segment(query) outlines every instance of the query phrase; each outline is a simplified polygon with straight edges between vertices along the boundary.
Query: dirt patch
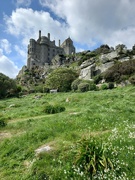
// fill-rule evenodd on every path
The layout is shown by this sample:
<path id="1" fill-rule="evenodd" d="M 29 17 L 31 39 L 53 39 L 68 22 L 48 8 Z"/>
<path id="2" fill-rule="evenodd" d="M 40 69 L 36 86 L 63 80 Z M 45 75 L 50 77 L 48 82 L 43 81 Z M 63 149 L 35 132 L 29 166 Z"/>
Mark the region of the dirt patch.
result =
<path id="1" fill-rule="evenodd" d="M 12 134 L 8 132 L 1 132 L 0 135 L 0 139 L 8 138 L 12 137 Z"/>
<path id="2" fill-rule="evenodd" d="M 17 136 L 19 136 L 27 132 L 24 132 L 26 131 L 22 132 L 19 132 L 14 134 L 9 132 L 0 132 L 0 140 L 2 140 L 6 138 L 11 138 Z"/>

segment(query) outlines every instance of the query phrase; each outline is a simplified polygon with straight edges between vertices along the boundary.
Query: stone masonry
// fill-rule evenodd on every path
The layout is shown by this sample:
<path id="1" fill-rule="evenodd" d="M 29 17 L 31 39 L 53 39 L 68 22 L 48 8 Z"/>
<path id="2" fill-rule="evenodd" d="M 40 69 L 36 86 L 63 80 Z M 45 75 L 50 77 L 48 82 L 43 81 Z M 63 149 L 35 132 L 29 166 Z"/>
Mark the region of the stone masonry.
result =
<path id="1" fill-rule="evenodd" d="M 50 38 L 50 33 L 48 33 L 48 37 L 44 36 L 41 36 L 41 31 L 39 31 L 39 36 L 38 40 L 32 39 L 31 38 L 28 47 L 28 53 L 27 64 L 27 68 L 30 69 L 34 66 L 38 66 L 42 67 L 49 64 L 49 66 L 52 62 L 52 59 L 57 55 L 67 55 L 74 54 L 75 52 L 75 48 L 73 44 L 73 42 L 70 37 L 68 38 L 60 45 L 60 39 L 59 42 L 59 46 L 56 46 L 55 44 L 55 40 L 51 41 Z"/>

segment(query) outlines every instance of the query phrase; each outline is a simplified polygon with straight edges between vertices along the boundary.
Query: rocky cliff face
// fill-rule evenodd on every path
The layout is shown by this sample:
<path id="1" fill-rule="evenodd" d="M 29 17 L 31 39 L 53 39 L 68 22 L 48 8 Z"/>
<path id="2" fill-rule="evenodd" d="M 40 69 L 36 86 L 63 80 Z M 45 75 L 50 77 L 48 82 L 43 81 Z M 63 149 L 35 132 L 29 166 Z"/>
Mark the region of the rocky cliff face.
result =
<path id="1" fill-rule="evenodd" d="M 93 51 L 89 51 L 91 50 L 81 52 L 74 55 L 67 56 L 61 55 L 54 57 L 51 65 L 46 65 L 43 67 L 39 67 L 35 66 L 30 70 L 28 70 L 27 66 L 24 66 L 17 76 L 18 82 L 23 85 L 28 84 L 26 85 L 33 83 L 35 84 L 42 81 L 44 82 L 44 80 L 47 76 L 52 70 L 62 66 L 65 67 L 71 67 L 76 69 L 80 71 L 79 79 L 92 80 L 95 76 L 100 74 L 104 72 L 109 68 L 119 61 L 121 62 L 130 60 L 135 59 L 135 46 L 133 46 L 132 50 L 128 50 L 125 46 L 126 45 L 119 45 L 115 47 L 115 49 L 111 47 L 111 48 L 107 45 L 103 45 Z"/>
<path id="2" fill-rule="evenodd" d="M 105 48 L 104 51 L 102 47 L 92 52 L 91 53 L 93 55 L 92 53 L 96 53 L 94 55 L 94 57 L 91 57 L 83 62 L 80 66 L 80 74 L 79 78 L 88 80 L 93 79 L 93 77 L 104 72 L 109 68 L 115 64 L 115 63 L 119 61 L 120 62 L 126 61 L 130 60 L 135 59 L 134 51 L 132 50 L 127 50 L 124 45 L 119 45 L 118 47 L 117 45 L 115 50 L 112 48 Z M 85 52 L 84 56 L 90 55 L 90 53 L 91 52 Z"/>

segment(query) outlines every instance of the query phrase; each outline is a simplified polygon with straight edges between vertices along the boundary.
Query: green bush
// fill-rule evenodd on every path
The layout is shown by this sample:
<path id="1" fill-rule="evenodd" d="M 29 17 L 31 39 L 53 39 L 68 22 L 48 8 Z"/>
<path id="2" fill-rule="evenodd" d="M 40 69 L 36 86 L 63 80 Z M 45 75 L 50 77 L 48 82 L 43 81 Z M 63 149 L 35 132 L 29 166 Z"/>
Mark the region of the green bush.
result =
<path id="1" fill-rule="evenodd" d="M 78 86 L 82 81 L 82 79 L 77 79 L 73 81 L 71 85 L 71 89 L 75 91 L 78 90 Z"/>
<path id="2" fill-rule="evenodd" d="M 89 91 L 89 87 L 90 87 L 89 83 L 85 82 L 83 82 L 78 85 L 78 90 L 82 92 L 84 92 Z"/>
<path id="3" fill-rule="evenodd" d="M 131 84 L 135 85 L 135 75 L 134 75 L 130 77 L 129 80 Z"/>
<path id="4" fill-rule="evenodd" d="M 0 100 L 2 98 L 16 96 L 18 92 L 17 93 L 17 88 L 15 80 L 11 79 L 7 76 L 1 73 L 0 74 Z"/>
<path id="5" fill-rule="evenodd" d="M 97 75 L 93 78 L 95 84 L 97 84 L 103 79 L 103 75 L 101 74 Z"/>
<path id="6" fill-rule="evenodd" d="M 101 89 L 104 90 L 108 89 L 108 85 L 105 83 L 101 85 Z"/>
<path id="7" fill-rule="evenodd" d="M 92 137 L 88 139 L 84 138 L 77 143 L 76 152 L 74 159 L 75 159 L 74 162 L 76 169 L 79 169 L 80 173 L 82 173 L 81 172 L 85 174 L 92 179 L 93 179 L 94 176 L 100 172 L 100 173 L 104 174 L 105 170 L 109 170 L 113 169 L 113 165 L 110 159 L 109 153 L 105 151 L 107 150 L 106 149 L 103 145 L 102 142 L 95 138 Z"/>
<path id="8" fill-rule="evenodd" d="M 59 113 L 65 111 L 65 107 L 58 105 L 46 105 L 44 109 L 44 112 L 48 114 L 52 114 Z"/>
<path id="9" fill-rule="evenodd" d="M 66 92 L 71 90 L 71 85 L 74 80 L 78 77 L 78 73 L 74 70 L 67 68 L 59 68 L 53 71 L 53 72 L 49 74 L 46 80 L 46 86 L 50 89 L 57 89 L 61 92 Z"/>
<path id="10" fill-rule="evenodd" d="M 6 123 L 4 118 L 0 117 L 0 127 L 4 127 L 8 124 Z"/>
<path id="11" fill-rule="evenodd" d="M 76 80 L 72 82 L 71 87 L 71 89 L 75 91 L 78 90 L 82 92 L 85 92 L 91 90 L 89 91 L 96 90 L 97 90 L 97 88 L 94 82 L 94 81 L 80 79 L 76 79 Z"/>
<path id="12" fill-rule="evenodd" d="M 127 78 L 135 73 L 135 60 L 128 60 L 130 61 L 118 62 L 108 69 L 104 74 L 104 79 L 108 82 L 118 82 L 118 83 L 122 81 L 123 81 L 123 77 L 125 81 L 125 78 L 129 79 Z"/>
<path id="13" fill-rule="evenodd" d="M 108 89 L 113 89 L 114 87 L 114 83 L 113 82 L 109 82 L 108 87 Z"/>
<path id="14" fill-rule="evenodd" d="M 89 85 L 89 89 L 90 91 L 97 90 L 96 84 L 92 81 L 90 81 Z"/>

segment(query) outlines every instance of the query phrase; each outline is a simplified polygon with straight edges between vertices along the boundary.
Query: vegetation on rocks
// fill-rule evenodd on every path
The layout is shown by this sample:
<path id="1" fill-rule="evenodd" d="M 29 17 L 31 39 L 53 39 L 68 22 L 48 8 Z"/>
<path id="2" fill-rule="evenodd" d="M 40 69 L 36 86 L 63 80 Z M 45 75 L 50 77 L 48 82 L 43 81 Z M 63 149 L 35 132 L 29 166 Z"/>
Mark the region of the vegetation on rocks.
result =
<path id="1" fill-rule="evenodd" d="M 107 82 L 120 82 L 127 79 L 135 73 L 135 60 L 128 60 L 130 61 L 126 61 L 121 63 L 122 62 L 117 62 L 115 65 L 110 68 L 104 73 L 104 77 Z"/>

